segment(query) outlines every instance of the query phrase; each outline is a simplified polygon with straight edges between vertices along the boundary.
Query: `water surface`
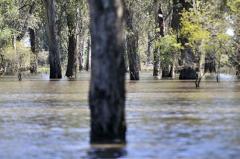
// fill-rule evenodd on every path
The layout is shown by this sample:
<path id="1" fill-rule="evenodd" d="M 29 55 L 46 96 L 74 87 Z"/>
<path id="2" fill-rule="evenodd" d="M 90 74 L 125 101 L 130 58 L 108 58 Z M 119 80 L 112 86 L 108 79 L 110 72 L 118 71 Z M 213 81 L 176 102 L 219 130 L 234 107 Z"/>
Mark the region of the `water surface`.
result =
<path id="1" fill-rule="evenodd" d="M 196 90 L 193 81 L 161 80 L 153 80 L 150 73 L 143 73 L 141 82 L 131 82 L 127 81 L 127 101 L 126 106 L 128 129 L 127 136 L 128 144 L 122 148 L 116 147 L 105 149 L 98 149 L 94 148 L 89 145 L 89 111 L 87 103 L 87 96 L 89 75 L 85 73 L 81 73 L 78 81 L 69 81 L 65 80 L 57 81 L 48 81 L 45 76 L 33 77 L 26 77 L 22 82 L 18 82 L 15 78 L 0 78 L 0 159 L 52 159 L 109 158 L 124 158 L 137 159 L 141 158 L 154 159 L 239 159 L 240 153 L 240 83 L 228 77 L 227 81 L 223 81 L 218 84 L 214 81 L 208 81 L 201 83 L 201 88 Z"/>

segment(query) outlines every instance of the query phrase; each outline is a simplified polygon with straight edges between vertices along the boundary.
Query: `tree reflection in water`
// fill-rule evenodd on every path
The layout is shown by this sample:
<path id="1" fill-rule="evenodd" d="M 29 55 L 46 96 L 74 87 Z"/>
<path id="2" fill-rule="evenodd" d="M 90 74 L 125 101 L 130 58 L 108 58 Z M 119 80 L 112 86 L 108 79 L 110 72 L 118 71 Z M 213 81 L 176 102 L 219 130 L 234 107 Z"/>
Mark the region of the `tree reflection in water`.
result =
<path id="1" fill-rule="evenodd" d="M 108 158 L 114 159 L 123 158 L 121 157 L 126 157 L 127 155 L 127 153 L 125 145 L 93 145 L 90 150 L 89 149 L 87 156 L 88 154 L 88 159 L 94 159 L 105 158 L 110 159 Z"/>

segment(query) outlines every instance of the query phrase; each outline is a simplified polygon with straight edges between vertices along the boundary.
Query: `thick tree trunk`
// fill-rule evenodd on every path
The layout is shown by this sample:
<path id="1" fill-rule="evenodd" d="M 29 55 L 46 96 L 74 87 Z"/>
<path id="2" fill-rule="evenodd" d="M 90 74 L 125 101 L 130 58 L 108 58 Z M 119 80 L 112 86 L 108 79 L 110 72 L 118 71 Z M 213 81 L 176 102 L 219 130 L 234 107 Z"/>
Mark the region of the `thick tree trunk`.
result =
<path id="1" fill-rule="evenodd" d="M 184 37 L 180 37 L 181 21 L 181 14 L 183 11 L 184 10 L 188 10 L 192 7 L 191 3 L 186 0 L 173 0 L 173 12 L 171 26 L 176 33 L 177 35 L 177 41 L 182 43 L 182 44 L 184 47 L 187 42 L 188 44 L 188 39 L 187 39 Z M 193 67 L 194 65 L 194 58 L 195 58 L 192 54 L 192 50 L 188 48 L 184 48 L 183 50 L 182 48 L 182 53 L 181 64 L 183 65 L 183 69 L 180 72 L 180 79 L 185 80 L 196 79 L 196 72 Z"/>
<path id="2" fill-rule="evenodd" d="M 55 0 L 44 0 L 46 6 L 48 22 L 48 32 L 49 42 L 49 54 L 50 72 L 50 79 L 58 79 L 62 78 L 61 67 L 60 60 L 59 45 L 57 40 L 56 21 L 56 15 Z"/>
<path id="3" fill-rule="evenodd" d="M 214 53 L 208 53 L 209 54 L 206 54 L 205 61 L 205 65 L 204 68 L 205 66 L 204 70 L 206 74 L 208 72 L 211 73 L 216 73 L 216 58 Z"/>
<path id="4" fill-rule="evenodd" d="M 155 41 L 154 56 L 153 54 L 154 59 L 153 64 L 153 76 L 155 77 L 159 77 L 160 75 L 161 70 L 160 65 L 160 49 L 157 43 L 161 37 L 164 37 L 164 24 L 163 13 L 161 7 L 160 2 L 157 1 L 159 0 L 154 0 L 154 11 L 156 27 L 155 32 Z"/>
<path id="5" fill-rule="evenodd" d="M 89 100 L 91 112 L 91 143 L 126 143 L 126 132 L 125 109 L 125 77 L 124 56 L 123 58 L 124 51 L 123 28 L 123 0 L 101 0 L 101 1 L 89 0 L 91 20 L 92 66 Z"/>
<path id="6" fill-rule="evenodd" d="M 67 66 L 66 75 L 69 79 L 70 78 L 74 77 L 76 71 L 75 71 L 77 66 L 76 65 L 76 39 L 74 34 L 70 35 L 69 34 L 68 50 L 68 62 Z"/>
<path id="7" fill-rule="evenodd" d="M 30 73 L 37 73 L 38 63 L 38 57 L 36 49 L 36 37 L 35 30 L 31 28 L 29 28 L 30 40 L 32 54 L 31 55 L 31 64 Z"/>
<path id="8" fill-rule="evenodd" d="M 127 30 L 128 30 L 127 37 L 127 51 L 129 63 L 129 68 L 130 80 L 139 80 L 139 63 L 138 46 L 138 34 L 133 25 L 133 12 L 131 4 L 126 10 L 126 14 Z"/>
<path id="9" fill-rule="evenodd" d="M 68 62 L 67 66 L 66 75 L 68 78 L 72 78 L 75 75 L 76 78 L 77 61 L 76 56 L 77 58 L 77 47 L 76 30 L 76 24 L 77 26 L 75 19 L 75 13 L 72 13 L 72 11 L 67 11 L 67 23 L 69 32 L 68 51 Z"/>

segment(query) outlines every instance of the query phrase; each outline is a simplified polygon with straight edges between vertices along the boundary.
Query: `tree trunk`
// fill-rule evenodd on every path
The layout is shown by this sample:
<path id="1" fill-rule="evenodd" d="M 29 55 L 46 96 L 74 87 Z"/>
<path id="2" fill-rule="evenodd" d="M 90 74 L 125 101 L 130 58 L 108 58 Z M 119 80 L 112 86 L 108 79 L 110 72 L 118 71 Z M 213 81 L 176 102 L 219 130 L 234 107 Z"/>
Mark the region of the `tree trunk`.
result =
<path id="1" fill-rule="evenodd" d="M 240 75 L 240 43 L 238 44 L 236 45 L 238 45 L 237 48 L 237 63 L 236 70 L 236 74 L 239 79 Z"/>
<path id="2" fill-rule="evenodd" d="M 81 37 L 79 36 L 78 34 L 77 40 L 79 44 L 78 45 L 78 55 L 79 67 L 79 71 L 82 71 L 84 68 L 83 62 L 84 50 L 85 44 L 85 40 L 83 36 Z M 83 38 L 81 39 L 79 38 Z"/>
<path id="3" fill-rule="evenodd" d="M 76 39 L 74 34 L 70 35 L 69 34 L 68 50 L 68 62 L 67 66 L 66 75 L 69 79 L 70 78 L 74 77 L 74 74 L 77 66 L 76 65 Z"/>
<path id="4" fill-rule="evenodd" d="M 124 56 L 123 58 L 124 51 L 123 28 L 123 0 L 100 0 L 102 1 L 89 0 L 91 20 L 92 66 L 89 100 L 91 112 L 91 143 L 126 143 L 126 132 L 125 109 L 125 77 Z"/>
<path id="5" fill-rule="evenodd" d="M 186 0 L 173 0 L 173 13 L 172 17 L 171 26 L 176 33 L 177 35 L 177 41 L 182 43 L 182 44 L 184 47 L 187 42 L 188 44 L 188 39 L 187 39 L 184 37 L 180 37 L 181 21 L 181 14 L 184 10 L 188 10 L 193 7 L 192 6 L 191 3 Z M 196 72 L 193 67 L 194 65 L 194 57 L 191 49 L 185 47 L 182 51 L 181 53 L 182 55 L 181 62 L 179 62 L 183 65 L 183 69 L 180 72 L 180 79 L 185 80 L 196 79 Z"/>
<path id="6" fill-rule="evenodd" d="M 77 11 L 77 51 L 78 61 L 79 67 L 78 65 L 78 70 L 81 71 L 84 69 L 83 59 L 84 55 L 86 38 L 85 35 L 85 31 L 83 21 L 83 17 L 82 12 L 80 8 L 78 8 Z"/>
<path id="7" fill-rule="evenodd" d="M 153 60 L 154 58 L 153 65 L 153 76 L 155 77 L 159 77 L 160 75 L 160 49 L 155 46 L 153 54 Z"/>
<path id="8" fill-rule="evenodd" d="M 127 51 L 129 63 L 129 66 L 130 80 L 139 80 L 139 64 L 138 47 L 138 34 L 133 25 L 133 12 L 131 4 L 126 10 L 126 17 L 127 17 L 126 21 L 128 33 L 127 34 Z"/>
<path id="9" fill-rule="evenodd" d="M 154 56 L 153 67 L 153 76 L 158 77 L 160 76 L 161 69 L 160 66 L 160 49 L 158 45 L 157 44 L 160 38 L 164 36 L 164 24 L 163 13 L 161 7 L 160 2 L 157 1 L 159 0 L 154 0 L 154 11 L 156 27 L 155 32 L 155 44 L 154 53 L 153 58 Z"/>
<path id="10" fill-rule="evenodd" d="M 90 53 L 91 43 L 90 38 L 88 38 L 87 45 L 86 53 L 87 53 L 86 61 L 85 70 L 88 71 L 89 71 L 90 65 Z"/>
<path id="11" fill-rule="evenodd" d="M 216 60 L 215 53 L 209 53 L 207 54 L 206 55 L 205 60 L 205 64 L 204 69 L 205 73 L 209 72 L 210 73 L 216 73 Z"/>
<path id="12" fill-rule="evenodd" d="M 146 65 L 150 65 L 151 63 L 151 57 L 152 51 L 151 46 L 152 48 L 152 44 L 151 40 L 152 42 L 152 37 L 150 31 L 148 34 L 148 40 L 147 53 L 147 58 Z"/>
<path id="13" fill-rule="evenodd" d="M 32 54 L 31 55 L 31 64 L 30 73 L 33 73 L 31 74 L 35 73 L 35 74 L 37 73 L 38 63 L 38 58 L 36 48 L 36 37 L 35 30 L 31 28 L 29 28 L 30 40 Z"/>
<path id="14" fill-rule="evenodd" d="M 67 11 L 67 22 L 69 33 L 68 51 L 68 61 L 66 75 L 68 78 L 72 78 L 74 75 L 74 73 L 76 78 L 76 76 L 77 62 L 76 58 L 77 54 L 77 47 L 76 30 L 76 25 L 77 25 L 75 21 L 75 13 L 74 13 L 71 11 Z"/>
<path id="15" fill-rule="evenodd" d="M 50 79 L 58 79 L 62 78 L 61 68 L 60 59 L 59 46 L 57 38 L 56 23 L 56 15 L 55 0 L 44 0 L 47 12 L 48 23 L 48 27 L 49 47 L 49 54 L 50 72 Z"/>

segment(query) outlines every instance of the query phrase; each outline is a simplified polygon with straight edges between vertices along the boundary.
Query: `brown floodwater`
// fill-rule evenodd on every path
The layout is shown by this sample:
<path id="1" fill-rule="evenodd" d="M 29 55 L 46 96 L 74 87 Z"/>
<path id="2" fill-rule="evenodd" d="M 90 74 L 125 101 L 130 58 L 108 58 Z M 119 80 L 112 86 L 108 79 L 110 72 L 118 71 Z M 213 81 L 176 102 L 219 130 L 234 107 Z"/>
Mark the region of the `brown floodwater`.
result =
<path id="1" fill-rule="evenodd" d="M 151 77 L 151 73 L 142 73 L 142 80 L 137 82 L 126 82 L 128 92 L 127 95 L 126 110 L 128 127 L 127 134 L 127 145 L 123 147 L 116 146 L 112 147 L 106 146 L 91 147 L 89 143 L 89 111 L 87 101 L 89 81 L 89 75 L 86 73 L 81 73 L 79 79 L 75 81 L 62 80 L 58 81 L 48 81 L 47 75 L 41 75 L 36 77 L 24 76 L 24 81 L 18 82 L 14 77 L 0 77 L 0 159 L 92 159 L 96 158 L 157 159 L 240 159 L 240 83 L 230 76 L 224 75 L 222 77 L 223 81 L 219 84 L 212 80 L 201 82 L 201 89 L 195 89 L 195 84 L 191 81 L 163 80 L 155 80 Z"/>

